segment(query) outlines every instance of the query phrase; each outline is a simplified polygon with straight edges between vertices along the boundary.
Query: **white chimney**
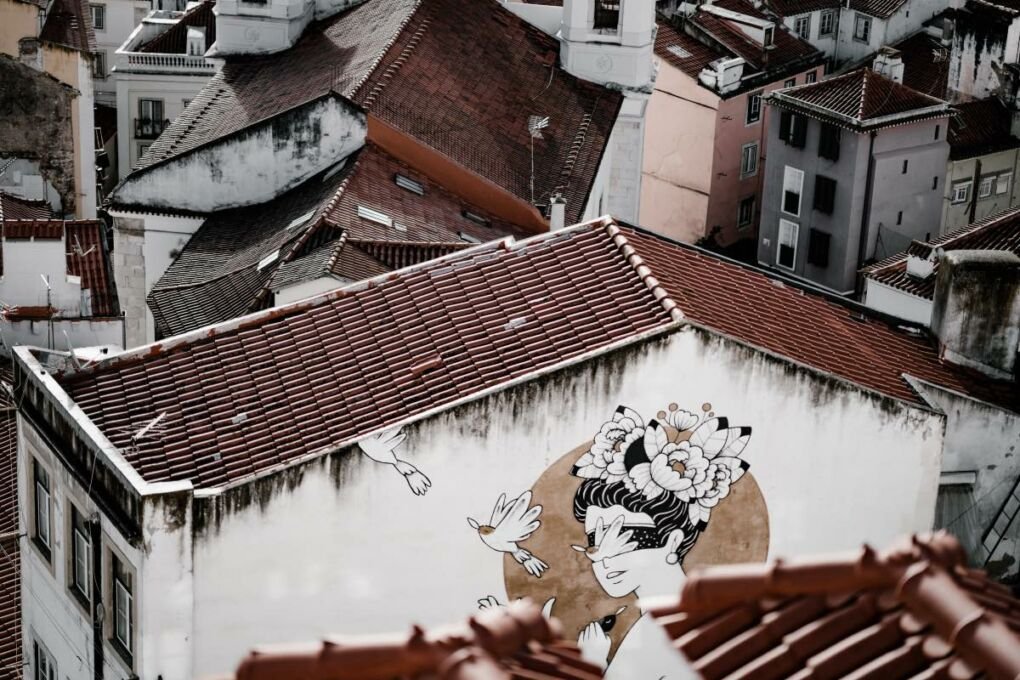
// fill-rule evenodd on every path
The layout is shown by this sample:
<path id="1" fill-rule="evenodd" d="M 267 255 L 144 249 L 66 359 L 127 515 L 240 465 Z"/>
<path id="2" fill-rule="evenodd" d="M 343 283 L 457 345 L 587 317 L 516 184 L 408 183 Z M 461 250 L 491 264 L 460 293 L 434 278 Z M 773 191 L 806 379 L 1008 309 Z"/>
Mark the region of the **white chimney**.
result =
<path id="1" fill-rule="evenodd" d="M 627 88 L 650 92 L 655 76 L 653 53 L 656 25 L 655 0 L 564 0 L 561 26 L 558 35 L 560 42 L 560 57 L 564 70 L 580 78 L 602 84 L 612 83 Z"/>
<path id="2" fill-rule="evenodd" d="M 550 207 L 550 230 L 553 231 L 561 229 L 565 226 L 565 214 L 566 202 L 562 195 L 558 193 L 551 196 Z"/>
<path id="3" fill-rule="evenodd" d="M 873 70 L 889 79 L 902 84 L 904 72 L 904 65 L 900 51 L 884 45 L 878 52 L 873 63 Z"/>
<path id="4" fill-rule="evenodd" d="M 1020 257 L 1008 251 L 955 250 L 941 253 L 932 312 L 931 328 L 939 341 L 940 353 L 945 360 L 975 369 L 998 379 L 1012 379 L 1015 371 L 1020 332 Z"/>
<path id="5" fill-rule="evenodd" d="M 187 29 L 186 46 L 187 56 L 203 56 L 207 50 L 206 39 L 206 27 L 190 26 Z"/>
<path id="6" fill-rule="evenodd" d="M 908 254 L 906 264 L 906 271 L 908 276 L 923 281 L 930 277 L 934 271 L 934 261 L 930 258 L 923 258 L 916 255 Z"/>

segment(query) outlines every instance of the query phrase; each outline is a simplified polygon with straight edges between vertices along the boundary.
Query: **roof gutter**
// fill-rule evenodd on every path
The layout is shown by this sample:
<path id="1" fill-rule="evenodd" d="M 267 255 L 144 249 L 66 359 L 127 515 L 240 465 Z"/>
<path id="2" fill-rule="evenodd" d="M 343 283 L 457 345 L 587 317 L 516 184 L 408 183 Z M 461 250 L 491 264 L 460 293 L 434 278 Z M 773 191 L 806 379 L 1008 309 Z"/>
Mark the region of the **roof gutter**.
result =
<path id="1" fill-rule="evenodd" d="M 941 102 L 925 108 L 915 109 L 907 112 L 894 114 L 861 120 L 820 106 L 799 100 L 781 92 L 772 92 L 765 98 L 774 105 L 789 108 L 835 120 L 852 129 L 863 132 L 891 125 L 911 122 L 926 118 L 951 115 L 952 111 L 948 104 Z"/>

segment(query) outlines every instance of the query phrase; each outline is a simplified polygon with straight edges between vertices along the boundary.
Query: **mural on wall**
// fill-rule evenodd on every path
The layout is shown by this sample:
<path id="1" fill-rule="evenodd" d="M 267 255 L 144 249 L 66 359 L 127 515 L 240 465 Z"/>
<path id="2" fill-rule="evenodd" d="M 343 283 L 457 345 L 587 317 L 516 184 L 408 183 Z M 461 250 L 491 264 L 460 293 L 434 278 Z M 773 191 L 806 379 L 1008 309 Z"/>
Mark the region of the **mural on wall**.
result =
<path id="1" fill-rule="evenodd" d="M 398 473 L 402 475 L 413 493 L 418 496 L 424 496 L 431 486 L 431 480 L 413 465 L 397 457 L 396 450 L 404 441 L 407 436 L 398 428 L 384 431 L 377 435 L 361 441 L 359 447 L 365 455 L 375 462 L 392 466 Z"/>
<path id="2" fill-rule="evenodd" d="M 489 525 L 482 525 L 472 517 L 467 519 L 469 525 L 477 531 L 482 542 L 494 551 L 510 554 L 517 563 L 523 566 L 528 573 L 537 578 L 548 568 L 548 564 L 537 558 L 527 550 L 519 547 L 518 543 L 529 538 L 542 524 L 538 519 L 542 511 L 542 505 L 530 506 L 532 493 L 528 491 L 508 503 L 505 493 L 500 496 L 492 512 Z"/>
<path id="3" fill-rule="evenodd" d="M 648 422 L 635 410 L 621 405 L 591 440 L 564 455 L 543 473 L 530 490 L 509 504 L 502 496 L 496 507 L 502 516 L 517 515 L 526 523 L 527 535 L 514 541 L 510 550 L 527 550 L 548 560 L 550 565 L 537 574 L 519 569 L 519 560 L 508 550 L 489 546 L 504 552 L 504 578 L 508 596 L 542 602 L 562 622 L 567 635 L 575 635 L 586 658 L 607 668 L 607 678 L 670 677 L 678 667 L 674 651 L 659 626 L 640 610 L 639 598 L 679 593 L 687 570 L 701 564 L 764 561 L 768 548 L 768 518 L 763 496 L 743 457 L 751 438 L 751 427 L 731 427 L 726 418 L 716 416 L 710 404 L 704 404 L 699 414 L 672 404 Z M 497 599 L 491 595 L 479 601 L 480 606 L 495 606 Z"/>

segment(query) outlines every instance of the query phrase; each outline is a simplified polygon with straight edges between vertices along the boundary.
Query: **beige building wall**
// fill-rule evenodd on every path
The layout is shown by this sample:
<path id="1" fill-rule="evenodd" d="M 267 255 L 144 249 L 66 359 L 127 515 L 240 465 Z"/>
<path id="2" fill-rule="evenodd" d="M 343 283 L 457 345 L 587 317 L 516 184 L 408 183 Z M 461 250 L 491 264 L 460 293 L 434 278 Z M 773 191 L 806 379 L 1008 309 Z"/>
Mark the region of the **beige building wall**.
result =
<path id="1" fill-rule="evenodd" d="M 640 213 L 640 221 L 643 226 L 670 238 L 691 242 L 704 236 L 714 162 L 716 120 L 719 98 L 678 69 L 661 61 L 655 90 L 650 100 L 647 111 Z"/>
<path id="2" fill-rule="evenodd" d="M 19 40 L 24 37 L 36 37 L 39 32 L 39 10 L 36 6 L 14 0 L 0 0 L 0 52 L 18 59 L 19 53 Z"/>

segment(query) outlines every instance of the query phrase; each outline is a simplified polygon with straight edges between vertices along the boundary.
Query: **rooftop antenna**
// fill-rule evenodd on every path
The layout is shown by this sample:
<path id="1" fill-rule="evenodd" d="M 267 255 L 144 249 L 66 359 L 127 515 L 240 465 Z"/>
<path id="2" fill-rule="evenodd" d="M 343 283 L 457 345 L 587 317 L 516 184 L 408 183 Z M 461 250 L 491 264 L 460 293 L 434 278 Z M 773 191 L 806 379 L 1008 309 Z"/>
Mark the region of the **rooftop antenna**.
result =
<path id="1" fill-rule="evenodd" d="M 542 139 L 541 130 L 547 128 L 551 119 L 547 116 L 530 115 L 528 121 L 528 129 L 530 137 L 531 160 L 530 187 L 531 202 L 534 206 L 535 198 L 534 184 L 535 178 L 534 151 L 534 143 L 535 139 Z"/>
<path id="2" fill-rule="evenodd" d="M 84 250 L 81 244 L 79 239 L 78 234 L 72 234 L 75 242 L 72 248 L 74 254 L 80 257 L 84 257 L 88 255 L 94 251 L 96 247 L 94 244 L 87 249 L 89 250 Z"/>
<path id="3" fill-rule="evenodd" d="M 70 358 L 75 370 L 80 370 L 82 367 L 76 356 L 75 350 L 71 341 L 68 333 L 66 329 L 64 329 L 63 332 L 69 351 Z"/>
<path id="4" fill-rule="evenodd" d="M 48 349 L 54 349 L 54 330 L 51 309 L 52 311 L 52 290 L 50 284 L 49 277 L 43 274 L 39 274 L 47 291 L 47 302 L 46 306 L 48 321 Z"/>
<path id="5" fill-rule="evenodd" d="M 136 443 L 142 439 L 165 418 L 167 411 L 162 411 L 154 418 L 147 423 L 132 436 L 132 443 Z"/>

